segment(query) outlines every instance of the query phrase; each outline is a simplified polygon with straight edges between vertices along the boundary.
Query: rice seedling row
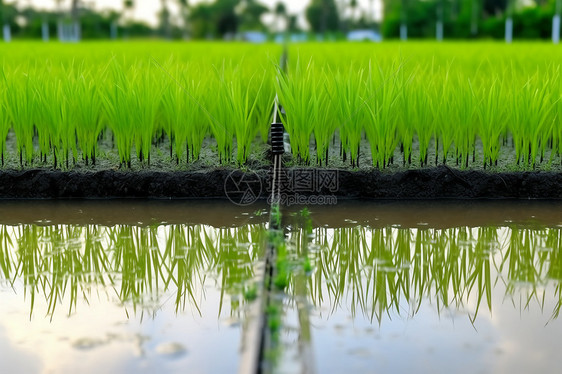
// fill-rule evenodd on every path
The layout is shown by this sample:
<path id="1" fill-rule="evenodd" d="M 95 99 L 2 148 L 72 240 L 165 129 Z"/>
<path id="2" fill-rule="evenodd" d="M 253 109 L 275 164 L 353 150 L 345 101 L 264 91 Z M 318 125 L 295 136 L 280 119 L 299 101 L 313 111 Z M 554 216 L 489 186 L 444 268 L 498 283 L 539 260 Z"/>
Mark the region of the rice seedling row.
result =
<path id="1" fill-rule="evenodd" d="M 91 165 L 113 152 L 119 164 L 130 168 L 133 161 L 148 167 L 155 155 L 165 162 L 179 165 L 198 162 L 204 148 L 212 148 L 218 164 L 245 165 L 255 152 L 264 148 L 273 114 L 273 100 L 276 94 L 283 109 L 281 118 L 291 139 L 293 163 L 303 165 L 361 167 L 387 169 L 445 164 L 458 167 L 494 168 L 498 165 L 522 170 L 555 167 L 562 162 L 562 128 L 559 124 L 562 92 L 559 52 L 546 44 L 528 44 L 515 47 L 489 43 L 459 43 L 443 44 L 423 43 L 367 45 L 342 43 L 303 44 L 290 47 L 287 72 L 278 67 L 280 46 L 207 43 L 174 44 L 150 43 L 148 52 L 145 45 L 95 43 L 70 47 L 62 45 L 48 46 L 26 42 L 1 47 L 4 52 L 0 91 L 0 155 L 2 160 L 19 160 L 20 167 L 45 165 L 68 169 L 77 164 Z"/>

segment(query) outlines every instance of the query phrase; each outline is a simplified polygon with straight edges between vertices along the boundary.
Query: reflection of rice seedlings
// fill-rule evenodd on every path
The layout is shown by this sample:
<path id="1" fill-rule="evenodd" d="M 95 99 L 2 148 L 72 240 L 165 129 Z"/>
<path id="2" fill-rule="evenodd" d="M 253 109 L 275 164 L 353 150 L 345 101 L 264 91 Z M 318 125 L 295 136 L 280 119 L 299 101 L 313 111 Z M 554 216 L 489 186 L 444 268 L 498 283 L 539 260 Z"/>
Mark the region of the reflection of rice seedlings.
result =
<path id="1" fill-rule="evenodd" d="M 174 226 L 169 230 L 166 242 L 166 249 L 163 257 L 170 260 L 165 261 L 166 267 L 169 262 L 171 266 L 166 269 L 167 273 L 167 277 L 164 281 L 165 288 L 169 289 L 169 283 L 173 282 L 177 288 L 175 304 L 177 312 L 185 309 L 187 296 L 200 314 L 202 313 L 197 305 L 194 287 L 196 278 L 200 284 L 204 284 L 202 266 L 209 261 L 209 254 L 207 250 L 210 246 L 205 246 L 201 238 L 201 231 L 200 227 L 194 227 Z"/>
<path id="2" fill-rule="evenodd" d="M 320 248 L 310 254 L 316 270 L 310 278 L 309 295 L 316 306 L 327 302 L 333 312 L 344 305 L 355 314 L 357 307 L 365 315 L 380 322 L 384 315 L 401 314 L 405 306 L 402 302 L 407 301 L 412 316 L 417 313 L 423 300 L 428 300 L 436 305 L 438 313 L 451 307 L 460 308 L 473 300 L 475 307 L 468 315 L 473 324 L 483 304 L 492 312 L 492 287 L 496 287 L 497 281 L 491 278 L 495 271 L 503 279 L 502 269 L 506 268 L 506 296 L 525 295 L 522 307 L 526 309 L 534 298 L 542 308 L 546 296 L 544 291 L 538 292 L 539 286 L 546 284 L 547 280 L 560 275 L 556 269 L 561 268 L 558 250 L 562 241 L 559 229 L 537 230 L 513 228 L 507 231 L 509 245 L 501 244 L 498 234 L 499 230 L 493 227 L 485 227 L 474 229 L 464 227 L 444 230 L 426 229 L 372 229 L 357 227 L 330 230 L 322 228 L 315 229 L 311 246 Z M 557 284 L 554 297 L 557 302 L 553 315 L 558 316 L 562 294 Z M 302 234 L 292 232 L 295 245 L 305 245 L 299 239 Z"/>
<path id="3" fill-rule="evenodd" d="M 13 244 L 12 240 L 8 231 L 8 227 L 3 224 L 0 228 L 0 269 L 2 273 L 4 279 L 10 279 L 10 274 L 12 273 L 13 265 L 13 260 L 11 257 L 11 251 L 13 248 Z"/>
<path id="4" fill-rule="evenodd" d="M 222 304 L 225 293 L 231 295 L 231 308 L 232 312 L 237 311 L 244 300 L 244 286 L 252 280 L 254 275 L 254 263 L 257 253 L 253 250 L 252 246 L 256 239 L 252 237 L 253 233 L 250 226 L 246 226 L 239 229 L 219 229 L 215 231 L 216 235 L 212 253 L 211 254 L 211 266 L 220 278 L 222 283 L 219 290 L 221 290 L 219 316 L 222 310 Z M 207 243 L 209 238 L 207 235 Z"/>
<path id="5" fill-rule="evenodd" d="M 160 291 L 159 286 L 159 282 L 162 271 L 160 260 L 161 255 L 158 250 L 153 251 L 153 248 L 158 248 L 156 232 L 153 228 L 146 227 L 117 226 L 111 230 L 115 230 L 109 247 L 113 249 L 112 264 L 113 269 L 118 270 L 120 277 L 120 284 L 119 297 L 122 302 L 132 302 L 135 312 L 138 304 L 142 307 L 148 302 L 158 300 Z"/>
<path id="6" fill-rule="evenodd" d="M 254 275 L 253 266 L 258 258 L 263 239 L 264 225 L 227 229 L 214 229 L 201 226 L 169 226 L 163 241 L 159 234 L 159 227 L 143 227 L 117 226 L 110 228 L 102 228 L 95 226 L 46 226 L 24 225 L 12 230 L 5 226 L 0 226 L 0 277 L 12 283 L 19 278 L 23 280 L 25 292 L 31 299 L 31 316 L 35 305 L 36 295 L 44 295 L 47 305 L 47 314 L 52 318 L 60 304 L 68 300 L 68 313 L 75 311 L 80 298 L 87 302 L 97 287 L 104 292 L 113 288 L 124 306 L 132 305 L 133 310 L 157 310 L 161 305 L 160 297 L 170 291 L 176 294 L 176 312 L 185 310 L 187 300 L 199 311 L 197 292 L 203 289 L 208 274 L 221 278 L 221 310 L 224 295 L 230 295 L 232 313 L 245 301 L 243 295 Z"/>
<path id="7" fill-rule="evenodd" d="M 546 239 L 545 248 L 549 248 L 548 257 L 548 267 L 547 274 L 550 279 L 562 282 L 562 230 L 548 230 Z"/>
<path id="8" fill-rule="evenodd" d="M 17 239 L 17 264 L 14 276 L 19 275 L 23 276 L 24 292 L 24 296 L 27 297 L 28 292 L 30 295 L 30 318 L 33 313 L 33 309 L 35 304 L 35 295 L 36 287 L 38 287 L 38 273 L 41 273 L 38 245 L 38 228 L 34 226 L 24 226 L 18 228 Z"/>

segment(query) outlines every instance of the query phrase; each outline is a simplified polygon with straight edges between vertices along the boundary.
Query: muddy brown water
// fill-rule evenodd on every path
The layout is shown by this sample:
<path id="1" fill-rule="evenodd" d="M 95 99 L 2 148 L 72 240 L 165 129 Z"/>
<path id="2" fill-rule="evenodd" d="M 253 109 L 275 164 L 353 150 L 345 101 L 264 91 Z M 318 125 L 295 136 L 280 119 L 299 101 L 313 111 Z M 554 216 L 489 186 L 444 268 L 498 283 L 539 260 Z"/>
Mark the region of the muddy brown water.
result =
<path id="1" fill-rule="evenodd" d="M 562 337 L 562 293 L 562 202 L 536 201 L 402 201 L 345 201 L 333 206 L 296 206 L 283 209 L 289 274 L 282 304 L 280 344 L 272 372 L 288 373 L 305 371 L 323 373 L 357 372 L 428 373 L 473 372 L 496 373 L 559 372 L 558 342 Z M 0 372 L 203 372 L 236 372 L 240 366 L 241 346 L 255 343 L 244 334 L 262 257 L 269 215 L 265 202 L 243 208 L 220 200 L 139 201 L 131 200 L 45 201 L 1 200 L 0 215 Z"/>
<path id="2" fill-rule="evenodd" d="M 224 199 L 194 200 L 117 200 L 0 200 L 0 224 L 12 225 L 26 223 L 50 224 L 105 225 L 123 224 L 129 225 L 178 224 L 205 224 L 217 227 L 227 227 L 244 225 L 250 223 L 265 223 L 269 219 L 267 203 L 259 201 L 249 206 L 238 206 Z M 521 200 L 431 201 L 396 201 L 344 200 L 335 205 L 308 206 L 307 209 L 312 213 L 313 225 L 321 227 L 338 227 L 360 225 L 375 227 L 383 227 L 389 225 L 399 225 L 403 227 L 426 227 L 442 228 L 462 226 L 499 226 L 507 224 L 534 224 L 548 226 L 562 225 L 562 201 Z M 304 207 L 296 205 L 283 209 L 289 224 L 292 216 L 299 212 Z"/>

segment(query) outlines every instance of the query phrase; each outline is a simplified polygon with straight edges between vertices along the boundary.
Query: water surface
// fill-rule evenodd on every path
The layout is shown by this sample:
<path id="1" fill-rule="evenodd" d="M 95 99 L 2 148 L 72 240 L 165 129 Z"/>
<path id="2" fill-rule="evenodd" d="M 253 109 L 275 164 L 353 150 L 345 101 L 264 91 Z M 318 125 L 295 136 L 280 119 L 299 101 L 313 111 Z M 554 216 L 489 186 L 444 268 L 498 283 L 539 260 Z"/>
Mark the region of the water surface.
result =
<path id="1" fill-rule="evenodd" d="M 557 202 L 340 202 L 337 206 L 284 209 L 288 281 L 280 299 L 281 313 L 280 347 L 271 372 L 288 373 L 306 371 L 324 373 L 359 372 L 496 373 L 559 372 L 560 360 L 556 343 L 562 339 L 562 323 L 558 315 L 562 304 L 562 204 Z M 262 261 L 267 232 L 268 213 L 265 204 L 242 208 L 219 201 L 0 201 L 0 372 L 194 372 L 199 373 L 236 372 L 240 364 L 240 346 L 254 342 L 243 341 L 249 306 L 256 295 L 256 270 Z"/>

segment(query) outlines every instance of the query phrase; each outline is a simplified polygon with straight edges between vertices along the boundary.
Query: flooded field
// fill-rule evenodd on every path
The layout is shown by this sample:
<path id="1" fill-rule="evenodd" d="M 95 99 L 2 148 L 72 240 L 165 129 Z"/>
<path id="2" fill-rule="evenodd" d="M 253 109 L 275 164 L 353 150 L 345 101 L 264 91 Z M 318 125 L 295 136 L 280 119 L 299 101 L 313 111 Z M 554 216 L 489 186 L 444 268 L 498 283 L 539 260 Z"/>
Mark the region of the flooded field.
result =
<path id="1" fill-rule="evenodd" d="M 262 311 L 272 316 L 268 327 L 277 343 L 275 351 L 265 353 L 263 371 L 281 373 L 306 372 L 329 373 L 353 372 L 496 373 L 558 372 L 561 361 L 557 348 L 562 335 L 559 313 L 562 306 L 562 204 L 550 202 L 453 202 L 437 203 L 343 202 L 334 207 L 302 207 L 283 211 L 283 243 L 277 257 L 275 307 Z M 157 201 L 82 201 L 78 202 L 0 201 L 0 372 L 185 372 L 206 373 L 239 371 L 242 347 L 256 344 L 248 332 L 250 310 L 258 296 L 269 219 L 266 206 L 237 207 L 223 202 Z"/>

